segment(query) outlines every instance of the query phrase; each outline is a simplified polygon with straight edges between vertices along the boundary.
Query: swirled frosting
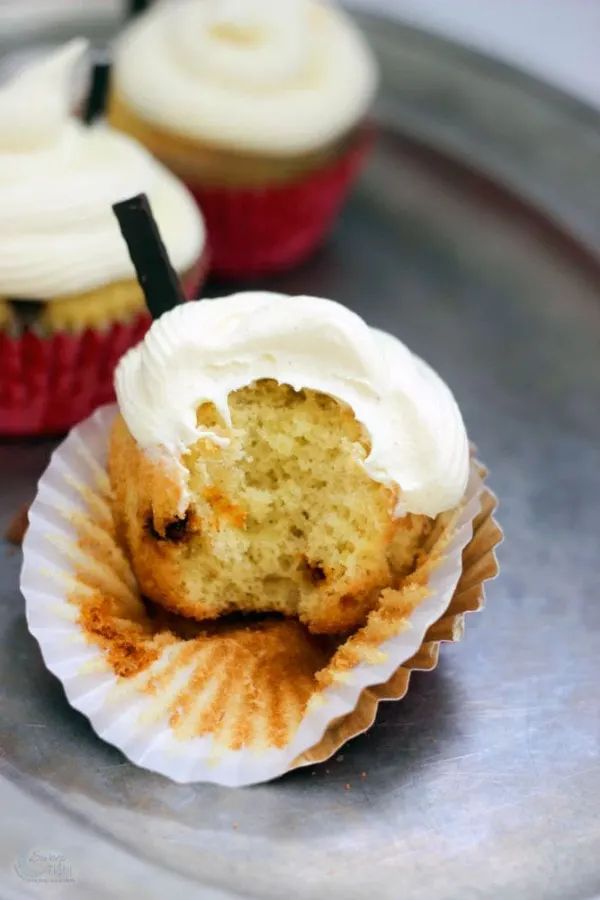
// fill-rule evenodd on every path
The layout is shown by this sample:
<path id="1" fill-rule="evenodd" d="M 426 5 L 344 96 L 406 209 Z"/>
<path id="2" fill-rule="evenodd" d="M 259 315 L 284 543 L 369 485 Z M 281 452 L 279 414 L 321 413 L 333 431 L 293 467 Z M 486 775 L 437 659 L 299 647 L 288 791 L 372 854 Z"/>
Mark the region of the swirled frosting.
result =
<path id="1" fill-rule="evenodd" d="M 142 192 L 147 193 L 172 263 L 182 273 L 194 263 L 203 249 L 205 238 L 204 223 L 188 191 L 138 144 L 102 124 L 88 128 L 70 115 L 71 86 L 75 67 L 82 62 L 88 44 L 78 39 L 20 74 L 0 90 L 0 296 L 51 300 L 57 296 L 82 292 L 119 280 L 136 276 L 111 208 L 113 203 Z"/>
<path id="2" fill-rule="evenodd" d="M 156 321 L 141 344 L 127 353 L 118 366 L 115 383 L 121 413 L 138 445 L 177 464 L 190 446 L 203 436 L 222 445 L 224 437 L 197 428 L 196 408 L 206 401 L 214 404 L 229 425 L 228 394 L 259 379 L 273 379 L 296 388 L 316 389 L 348 404 L 370 435 L 371 452 L 363 465 L 375 481 L 399 487 L 398 516 L 410 512 L 434 516 L 457 505 L 464 493 L 470 468 L 466 431 L 454 397 L 439 376 L 395 337 L 368 327 L 359 316 L 331 300 L 259 292 L 238 294 L 223 299 L 199 301 L 176 308 Z"/>
<path id="3" fill-rule="evenodd" d="M 278 154 L 304 153 L 327 145 L 349 131 L 364 114 L 372 100 L 377 80 L 376 62 L 355 24 L 341 11 L 311 0 L 178 0 L 165 6 L 160 4 L 132 23 L 118 42 L 115 53 L 115 89 L 138 115 L 175 132 L 223 147 Z"/>

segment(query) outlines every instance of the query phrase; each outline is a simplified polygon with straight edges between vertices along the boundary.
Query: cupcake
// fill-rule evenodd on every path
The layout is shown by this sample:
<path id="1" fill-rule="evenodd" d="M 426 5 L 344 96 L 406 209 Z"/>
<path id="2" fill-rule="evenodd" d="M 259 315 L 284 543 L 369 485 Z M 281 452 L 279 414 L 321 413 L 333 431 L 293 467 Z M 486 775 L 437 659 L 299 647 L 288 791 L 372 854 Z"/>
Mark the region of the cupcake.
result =
<path id="1" fill-rule="evenodd" d="M 363 626 L 384 591 L 396 590 L 413 571 L 440 515 L 454 512 L 465 493 L 469 471 L 469 453 L 464 425 L 453 397 L 438 376 L 394 338 L 372 330 L 355 314 L 330 300 L 262 293 L 247 293 L 180 306 L 154 323 L 145 341 L 122 359 L 115 374 L 120 413 L 113 430 L 109 459 L 115 518 L 141 590 L 150 600 L 171 611 L 201 622 L 233 613 L 277 613 L 297 619 L 315 633 L 344 634 Z"/>
<path id="2" fill-rule="evenodd" d="M 179 0 L 158 5 L 134 20 L 117 42 L 108 111 L 111 124 L 136 138 L 186 183 L 205 212 L 215 270 L 222 275 L 243 277 L 289 268 L 308 256 L 325 237 L 364 158 L 371 132 L 364 120 L 377 84 L 376 63 L 359 30 L 343 11 L 311 0 Z"/>
<path id="3" fill-rule="evenodd" d="M 86 42 L 77 40 L 23 72 L 0 89 L 0 421 L 1 434 L 33 434 L 58 432 L 67 428 L 113 397 L 112 375 L 119 356 L 142 337 L 149 324 L 142 293 L 110 205 L 138 191 L 147 191 L 167 249 L 190 297 L 196 295 L 206 265 L 204 221 L 187 189 L 143 148 L 129 138 L 101 124 L 89 128 L 70 115 L 70 85 L 86 51 Z"/>
<path id="4" fill-rule="evenodd" d="M 104 408 L 73 431 L 52 458 L 30 511 L 21 584 L 30 629 L 39 641 L 47 667 L 59 677 L 73 706 L 87 715 L 98 734 L 138 764 L 180 782 L 208 781 L 235 787 L 272 779 L 295 767 L 320 762 L 373 722 L 379 700 L 403 697 L 412 669 L 433 669 L 441 640 L 458 640 L 465 612 L 481 608 L 484 581 L 496 573 L 494 549 L 501 535 L 491 516 L 496 502 L 482 485 L 483 470 L 470 456 L 463 421 L 451 393 L 437 375 L 398 340 L 368 327 L 358 316 L 329 300 L 254 293 L 181 305 L 156 320 L 141 344 L 124 356 L 116 372 L 118 407 Z"/>

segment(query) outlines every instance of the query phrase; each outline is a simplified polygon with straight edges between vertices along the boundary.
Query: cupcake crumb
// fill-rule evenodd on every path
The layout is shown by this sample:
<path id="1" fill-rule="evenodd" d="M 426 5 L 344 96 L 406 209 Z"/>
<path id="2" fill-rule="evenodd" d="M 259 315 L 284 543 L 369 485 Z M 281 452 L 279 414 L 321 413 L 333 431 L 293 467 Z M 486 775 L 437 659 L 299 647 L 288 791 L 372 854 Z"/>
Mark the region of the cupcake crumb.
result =
<path id="1" fill-rule="evenodd" d="M 233 822 L 232 827 L 233 830 L 237 830 L 239 828 L 239 824 L 238 823 L 234 823 Z"/>
<path id="2" fill-rule="evenodd" d="M 25 504 L 18 512 L 16 516 L 11 521 L 5 533 L 5 539 L 10 543 L 18 547 L 22 545 L 24 537 L 28 527 L 28 522 L 29 504 Z"/>
<path id="3" fill-rule="evenodd" d="M 351 789 L 351 785 L 348 783 L 345 784 L 345 789 L 346 791 L 350 791 Z"/>
<path id="4" fill-rule="evenodd" d="M 367 777 L 367 773 L 363 771 L 361 774 L 362 779 L 366 779 Z"/>

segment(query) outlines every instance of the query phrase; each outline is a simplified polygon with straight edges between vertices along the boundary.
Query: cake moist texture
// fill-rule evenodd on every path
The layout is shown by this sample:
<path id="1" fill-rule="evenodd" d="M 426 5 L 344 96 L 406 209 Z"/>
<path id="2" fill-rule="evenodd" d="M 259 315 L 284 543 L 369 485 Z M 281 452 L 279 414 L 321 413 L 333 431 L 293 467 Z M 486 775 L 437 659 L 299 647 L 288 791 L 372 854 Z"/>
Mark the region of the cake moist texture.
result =
<path id="1" fill-rule="evenodd" d="M 275 612 L 302 620 L 314 633 L 346 633 L 363 624 L 383 589 L 397 586 L 413 567 L 434 521 L 425 515 L 394 516 L 398 489 L 373 480 L 362 465 L 370 452 L 369 435 L 346 404 L 316 390 L 297 390 L 271 379 L 258 381 L 229 393 L 230 428 L 210 402 L 197 408 L 197 425 L 212 437 L 202 437 L 180 457 L 187 479 L 187 509 L 181 510 L 181 488 L 172 472 L 138 446 L 121 417 L 116 420 L 112 435 L 109 465 L 117 524 L 144 594 L 162 606 L 197 620 L 214 619 L 232 612 L 259 613 Z"/>

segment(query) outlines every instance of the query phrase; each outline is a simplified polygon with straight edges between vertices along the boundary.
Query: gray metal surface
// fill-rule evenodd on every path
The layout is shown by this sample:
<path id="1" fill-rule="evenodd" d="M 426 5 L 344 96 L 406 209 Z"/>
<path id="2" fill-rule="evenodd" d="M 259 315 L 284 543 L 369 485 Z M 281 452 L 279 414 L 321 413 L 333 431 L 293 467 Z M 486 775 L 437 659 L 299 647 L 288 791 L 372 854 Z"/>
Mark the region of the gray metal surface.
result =
<path id="1" fill-rule="evenodd" d="M 584 900 L 600 892 L 600 747 L 598 511 L 600 500 L 600 273 L 563 239 L 486 185 L 404 144 L 389 131 L 328 247 L 302 270 L 271 283 L 273 287 L 337 297 L 379 326 L 397 333 L 438 368 L 455 390 L 474 440 L 491 469 L 507 539 L 501 550 L 501 577 L 489 587 L 487 611 L 469 619 L 463 643 L 443 648 L 439 670 L 416 676 L 405 702 L 384 705 L 373 729 L 344 748 L 336 760 L 260 787 L 235 791 L 209 786 L 178 786 L 129 765 L 117 751 L 98 740 L 85 719 L 68 707 L 59 683 L 44 670 L 36 644 L 27 632 L 18 587 L 19 553 L 0 546 L 0 896 L 129 897 L 197 896 L 206 898 L 436 900 Z M 52 444 L 0 444 L 0 529 L 32 491 Z M 51 871 L 50 853 L 61 855 L 58 884 L 27 877 L 27 859 L 37 851 L 42 871 Z M 539 176 L 568 217 L 574 195 L 540 166 Z M 556 98 L 555 115 L 574 136 L 587 133 L 573 106 Z M 413 33 L 390 27 L 398 49 L 411 57 Z M 389 74 L 383 107 L 393 117 L 395 81 Z M 540 99 L 528 80 L 520 88 L 534 110 Z M 459 92 L 443 115 L 467 108 L 469 101 Z M 517 167 L 520 133 L 516 129 L 512 164 Z M 536 167 L 525 153 L 521 177 Z M 506 108 L 505 129 L 508 141 L 511 108 Z"/>

